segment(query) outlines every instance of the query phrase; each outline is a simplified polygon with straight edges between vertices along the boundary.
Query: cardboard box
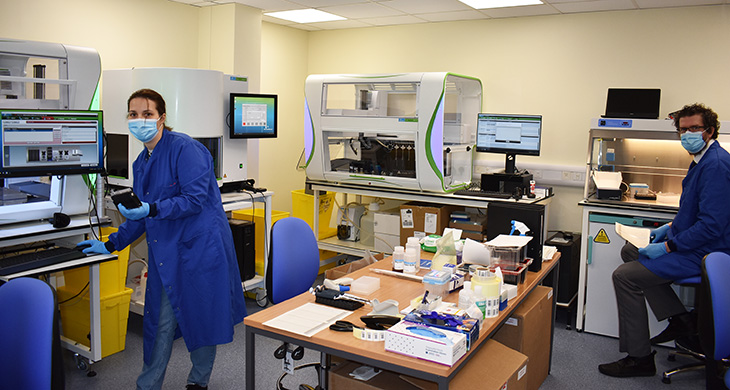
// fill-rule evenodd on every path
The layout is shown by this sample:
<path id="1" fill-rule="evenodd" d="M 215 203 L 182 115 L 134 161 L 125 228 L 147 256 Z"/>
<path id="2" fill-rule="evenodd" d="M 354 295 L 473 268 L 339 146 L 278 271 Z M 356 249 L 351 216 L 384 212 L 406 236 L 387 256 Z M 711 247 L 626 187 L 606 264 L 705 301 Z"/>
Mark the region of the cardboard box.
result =
<path id="1" fill-rule="evenodd" d="M 420 237 L 424 237 L 430 234 L 436 234 L 441 235 L 443 231 L 448 225 L 451 213 L 460 209 L 458 206 L 440 205 L 416 202 L 411 202 L 400 206 L 400 242 L 404 247 L 408 237 L 415 236 Z"/>
<path id="2" fill-rule="evenodd" d="M 414 385 L 403 379 L 399 374 L 385 370 L 381 370 L 377 375 L 366 381 L 356 379 L 350 375 L 353 371 L 365 367 L 359 363 L 345 360 L 334 367 L 329 371 L 329 384 L 328 389 L 335 390 L 420 390 L 421 388 Z"/>
<path id="3" fill-rule="evenodd" d="M 425 325 L 406 321 L 401 321 L 387 330 L 385 342 L 385 350 L 445 365 L 451 366 L 464 356 L 467 350 L 466 343 L 466 335 L 459 332 L 433 328 Z"/>
<path id="4" fill-rule="evenodd" d="M 553 289 L 545 286 L 537 286 L 495 334 L 494 339 L 517 351 L 528 356 L 530 364 L 530 368 L 527 374 L 527 390 L 537 390 L 548 375 L 550 358 L 550 348 L 552 313 Z"/>
<path id="5" fill-rule="evenodd" d="M 526 375 L 528 371 L 528 357 L 494 340 L 490 339 L 486 341 L 449 384 L 449 390 L 472 390 L 476 389 L 493 390 L 525 390 L 527 382 Z M 430 390 L 437 390 L 437 384 L 403 375 L 401 377 L 411 383 L 423 389 Z"/>

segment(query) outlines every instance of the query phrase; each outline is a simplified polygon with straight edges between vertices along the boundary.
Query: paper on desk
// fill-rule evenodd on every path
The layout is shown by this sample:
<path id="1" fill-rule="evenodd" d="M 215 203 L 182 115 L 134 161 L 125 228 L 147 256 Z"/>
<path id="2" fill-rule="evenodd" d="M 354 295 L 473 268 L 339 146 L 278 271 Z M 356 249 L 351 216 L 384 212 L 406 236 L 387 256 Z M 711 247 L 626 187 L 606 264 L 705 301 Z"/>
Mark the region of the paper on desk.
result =
<path id="1" fill-rule="evenodd" d="M 348 316 L 352 312 L 314 303 L 308 303 L 263 323 L 264 325 L 287 331 L 309 337 L 326 328 L 335 322 Z"/>
<path id="2" fill-rule="evenodd" d="M 650 242 L 651 229 L 647 228 L 630 226 L 621 224 L 617 222 L 615 224 L 615 230 L 617 234 L 638 248 L 646 247 Z"/>

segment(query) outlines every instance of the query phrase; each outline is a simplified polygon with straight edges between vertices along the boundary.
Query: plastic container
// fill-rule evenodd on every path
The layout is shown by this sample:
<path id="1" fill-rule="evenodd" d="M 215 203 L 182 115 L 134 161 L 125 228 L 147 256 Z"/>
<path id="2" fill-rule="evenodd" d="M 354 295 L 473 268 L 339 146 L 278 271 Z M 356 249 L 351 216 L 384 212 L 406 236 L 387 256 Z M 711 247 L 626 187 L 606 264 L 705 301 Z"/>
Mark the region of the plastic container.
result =
<path id="1" fill-rule="evenodd" d="M 474 290 L 480 289 L 485 298 L 485 318 L 489 318 L 496 317 L 499 313 L 500 291 L 500 280 L 488 267 L 478 267 L 471 280 L 471 285 Z"/>
<path id="2" fill-rule="evenodd" d="M 525 250 L 526 246 L 522 247 L 502 247 L 487 245 L 490 256 L 490 265 L 497 266 L 507 270 L 516 270 L 525 256 Z"/>
<path id="3" fill-rule="evenodd" d="M 264 249 L 264 243 L 266 235 L 265 224 L 265 214 L 263 209 L 258 208 L 256 209 L 248 209 L 232 211 L 231 215 L 233 219 L 253 221 L 255 225 L 254 229 L 255 239 L 255 272 L 259 275 L 264 275 L 265 264 Z M 290 216 L 290 213 L 281 211 L 271 210 L 271 221 L 272 225 L 279 220 Z"/>
<path id="4" fill-rule="evenodd" d="M 123 350 L 125 346 L 130 300 L 133 289 L 125 288 L 122 292 L 100 297 L 101 353 L 102 358 Z M 59 304 L 61 315 L 62 335 L 85 346 L 90 348 L 90 305 L 88 293 L 76 298 L 71 298 L 79 292 L 77 290 L 68 290 L 68 286 L 58 288 L 57 293 L 59 303 L 68 300 L 68 302 Z"/>
<path id="5" fill-rule="evenodd" d="M 420 240 L 416 237 L 409 237 L 407 240 L 406 247 L 405 245 L 406 251 L 406 255 L 409 248 L 413 248 L 416 254 L 416 258 L 415 271 L 416 272 L 420 271 L 420 265 L 421 251 Z"/>
<path id="6" fill-rule="evenodd" d="M 112 260 L 100 263 L 99 265 L 100 297 L 121 293 L 126 287 L 127 272 L 129 257 L 129 246 L 119 251 L 112 252 L 118 256 L 117 260 Z M 63 271 L 64 281 L 64 285 L 71 291 L 81 291 L 89 282 L 89 266 L 83 266 L 70 269 Z M 109 235 L 117 231 L 117 229 L 112 227 L 102 227 L 100 231 L 101 233 L 101 242 L 107 241 Z"/>
<path id="7" fill-rule="evenodd" d="M 448 293 L 448 288 L 451 277 L 451 273 L 447 271 L 435 270 L 430 271 L 424 276 L 423 281 L 424 286 L 429 295 L 428 296 L 429 299 L 436 299 L 436 297 L 445 297 Z"/>
<path id="8" fill-rule="evenodd" d="M 407 274 L 416 274 L 418 270 L 418 264 L 420 261 L 418 253 L 416 249 L 412 247 L 407 247 L 405 250 L 404 263 L 403 272 Z"/>
<path id="9" fill-rule="evenodd" d="M 360 240 L 363 245 L 367 247 L 374 247 L 374 218 L 375 212 L 380 210 L 379 204 L 377 202 L 369 203 L 366 213 L 361 217 L 360 224 Z"/>
<path id="10" fill-rule="evenodd" d="M 330 227 L 332 212 L 334 208 L 334 204 L 335 192 L 328 192 L 319 196 L 319 204 L 318 235 L 318 239 L 322 239 L 334 236 L 337 232 L 336 227 Z M 313 228 L 314 216 L 313 218 L 314 204 L 314 196 L 305 193 L 305 189 L 292 191 L 292 216 L 302 219 L 306 222 Z"/>
<path id="11" fill-rule="evenodd" d="M 375 277 L 366 276 L 362 276 L 351 283 L 350 288 L 350 293 L 354 294 L 358 294 L 367 295 L 372 293 L 380 288 L 380 279 Z"/>
<path id="12" fill-rule="evenodd" d="M 405 248 L 402 246 L 397 246 L 394 248 L 393 257 L 393 265 L 392 270 L 402 272 L 404 268 Z"/>
<path id="13" fill-rule="evenodd" d="M 518 285 L 525 282 L 527 265 L 522 263 L 516 270 L 508 270 L 502 269 L 503 278 L 505 283 Z"/>

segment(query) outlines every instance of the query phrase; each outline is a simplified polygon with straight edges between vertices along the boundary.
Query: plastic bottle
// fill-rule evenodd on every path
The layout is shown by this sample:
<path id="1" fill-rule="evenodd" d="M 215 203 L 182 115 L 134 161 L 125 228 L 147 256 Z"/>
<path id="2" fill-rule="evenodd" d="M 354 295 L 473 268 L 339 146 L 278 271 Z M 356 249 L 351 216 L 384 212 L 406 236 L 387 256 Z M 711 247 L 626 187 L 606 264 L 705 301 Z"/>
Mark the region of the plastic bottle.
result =
<path id="1" fill-rule="evenodd" d="M 459 291 L 459 295 L 458 308 L 462 310 L 468 309 L 474 302 L 474 292 L 470 289 L 464 288 Z"/>
<path id="2" fill-rule="evenodd" d="M 475 302 L 477 306 L 480 310 L 482 314 L 482 319 L 484 318 L 486 311 L 487 300 L 482 291 L 482 286 L 479 285 L 475 286 L 472 283 L 472 286 L 474 290 L 474 296 Z"/>
<path id="3" fill-rule="evenodd" d="M 416 265 L 419 261 L 419 253 L 415 249 L 411 247 L 406 247 L 405 251 L 403 272 L 409 274 L 413 274 L 417 273 Z"/>
<path id="4" fill-rule="evenodd" d="M 485 299 L 485 308 L 484 312 L 486 318 L 496 317 L 499 313 L 499 309 L 500 293 L 499 289 L 500 283 L 500 279 L 495 274 L 485 267 L 478 267 L 471 281 L 472 288 L 476 291 L 479 287 Z"/>
<path id="5" fill-rule="evenodd" d="M 407 240 L 406 247 L 405 245 L 406 251 L 406 255 L 409 248 L 413 248 L 415 252 L 417 257 L 416 262 L 416 272 L 420 271 L 420 265 L 421 251 L 420 240 L 416 237 L 409 237 Z"/>
<path id="6" fill-rule="evenodd" d="M 378 202 L 374 202 L 369 204 L 365 213 L 361 218 L 360 223 L 360 240 L 363 245 L 367 247 L 374 247 L 374 213 L 380 209 Z"/>
<path id="7" fill-rule="evenodd" d="M 393 271 L 402 272 L 404 269 L 405 247 L 401 246 L 395 246 L 393 254 L 393 265 L 392 267 Z"/>

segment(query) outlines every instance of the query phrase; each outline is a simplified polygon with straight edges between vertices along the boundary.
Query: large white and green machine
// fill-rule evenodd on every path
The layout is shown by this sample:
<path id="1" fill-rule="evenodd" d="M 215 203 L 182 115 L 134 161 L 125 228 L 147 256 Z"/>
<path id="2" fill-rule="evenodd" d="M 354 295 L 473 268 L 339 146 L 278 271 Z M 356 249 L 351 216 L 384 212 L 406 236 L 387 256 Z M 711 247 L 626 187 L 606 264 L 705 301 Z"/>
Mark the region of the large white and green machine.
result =
<path id="1" fill-rule="evenodd" d="M 411 73 L 370 75 L 309 75 L 305 87 L 305 146 L 306 172 L 309 180 L 339 183 L 349 185 L 377 186 L 409 190 L 440 192 L 451 192 L 468 186 L 472 177 L 472 165 L 476 135 L 477 116 L 481 109 L 482 93 L 481 81 L 475 78 L 446 72 Z"/>

